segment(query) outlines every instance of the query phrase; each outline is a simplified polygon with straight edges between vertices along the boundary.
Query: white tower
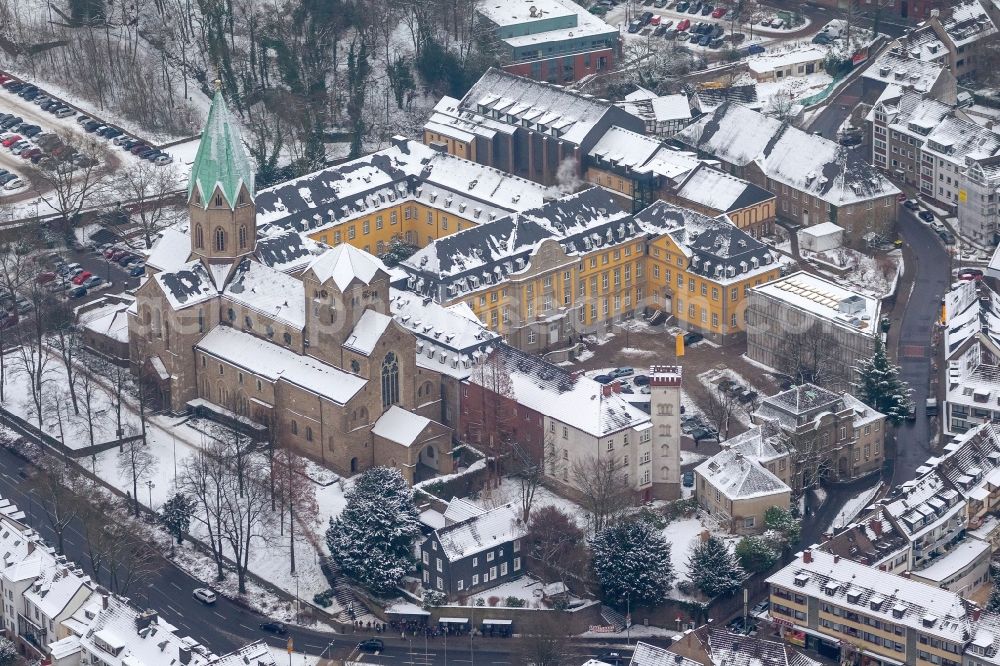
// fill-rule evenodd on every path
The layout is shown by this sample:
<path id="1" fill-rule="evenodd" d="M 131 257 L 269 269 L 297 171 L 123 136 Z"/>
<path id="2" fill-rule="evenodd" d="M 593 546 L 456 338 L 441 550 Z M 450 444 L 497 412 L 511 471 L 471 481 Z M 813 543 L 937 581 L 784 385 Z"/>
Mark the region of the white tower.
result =
<path id="1" fill-rule="evenodd" d="M 680 426 L 681 382 L 682 374 L 680 366 L 658 366 L 650 366 L 650 410 L 653 427 L 652 444 L 653 479 L 653 493 L 655 498 L 671 500 L 680 498 Z"/>

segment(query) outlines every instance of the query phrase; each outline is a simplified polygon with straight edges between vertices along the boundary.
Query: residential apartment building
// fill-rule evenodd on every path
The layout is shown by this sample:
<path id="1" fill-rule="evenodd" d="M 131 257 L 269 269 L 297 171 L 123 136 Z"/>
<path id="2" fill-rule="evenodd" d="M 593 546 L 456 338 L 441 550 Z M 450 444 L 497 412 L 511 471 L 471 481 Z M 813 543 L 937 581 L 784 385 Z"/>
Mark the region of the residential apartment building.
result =
<path id="1" fill-rule="evenodd" d="M 958 91 L 956 77 L 944 64 L 926 60 L 913 56 L 901 45 L 894 45 L 880 55 L 861 72 L 862 99 L 873 105 L 883 94 L 896 94 L 899 89 L 910 90 L 920 94 L 925 94 L 946 104 L 956 104 Z"/>
<path id="2" fill-rule="evenodd" d="M 512 212 L 537 207 L 543 203 L 546 189 L 537 184 L 476 163 L 469 156 L 444 153 L 408 139 L 395 137 L 390 148 L 260 191 L 255 198 L 258 226 L 263 224 L 269 238 L 274 229 L 296 234 L 330 247 L 346 243 L 377 256 L 385 254 L 395 242 L 421 247 L 434 240 L 468 228 L 488 223 Z M 273 254 L 302 254 L 264 245 L 258 252 Z M 323 250 L 320 246 L 306 255 L 307 259 Z"/>
<path id="3" fill-rule="evenodd" d="M 788 511 L 791 503 L 791 488 L 756 460 L 743 454 L 738 448 L 727 448 L 695 467 L 695 496 L 699 504 L 721 521 L 728 531 L 735 534 L 757 534 L 765 529 L 765 512 L 774 506 Z"/>
<path id="4" fill-rule="evenodd" d="M 837 527 L 837 533 L 828 537 L 820 547 L 824 551 L 891 574 L 901 574 L 910 570 L 911 546 L 910 542 L 887 516 L 881 506 L 876 506 L 870 511 L 863 511 L 858 519 L 850 525 Z"/>
<path id="5" fill-rule="evenodd" d="M 895 94 L 884 94 L 873 107 L 868 117 L 872 128 L 872 156 L 873 164 L 914 187 L 920 187 L 922 181 L 927 181 L 925 194 L 932 195 L 934 181 L 932 172 L 922 179 L 922 148 L 931 132 L 946 118 L 954 112 L 954 107 L 943 103 L 930 96 L 911 91 L 900 90 Z"/>
<path id="6" fill-rule="evenodd" d="M 967 526 L 966 504 L 961 494 L 953 488 L 938 473 L 930 473 L 922 476 L 893 496 L 884 504 L 884 513 L 911 544 L 909 568 L 915 571 L 922 568 L 947 553 L 961 540 L 960 534 Z"/>
<path id="7" fill-rule="evenodd" d="M 568 0 L 540 0 L 529 3 L 498 3 L 487 0 L 477 6 L 476 11 L 485 21 L 501 45 L 502 51 L 499 55 L 504 71 L 536 80 L 556 84 L 576 81 L 586 76 L 612 69 L 621 54 L 621 38 L 617 28 L 608 24 L 579 5 Z"/>
<path id="8" fill-rule="evenodd" d="M 674 366 L 654 366 L 650 368 L 650 414 L 632 406 L 621 393 L 619 383 L 603 385 L 508 346 L 500 345 L 480 372 L 469 377 L 463 399 L 463 429 L 467 429 L 469 441 L 476 443 L 483 410 L 476 407 L 484 401 L 501 400 L 513 406 L 501 428 L 520 441 L 542 441 L 530 449 L 538 452 L 549 482 L 570 495 L 580 492 L 580 481 L 596 463 L 618 470 L 638 500 L 673 499 L 680 495 L 680 397 L 681 369 Z"/>
<path id="9" fill-rule="evenodd" d="M 648 246 L 647 266 L 645 270 L 647 291 L 654 305 L 675 318 L 678 324 L 688 330 L 695 330 L 718 343 L 741 337 L 744 332 L 747 298 L 752 288 L 766 284 L 780 277 L 780 268 L 767 246 L 732 224 L 726 217 L 714 218 L 664 202 L 660 200 L 634 216 L 643 228 L 668 230 L 650 239 Z"/>
<path id="10" fill-rule="evenodd" d="M 1000 155 L 984 159 L 973 159 L 966 155 L 965 166 L 959 173 L 959 188 L 957 202 L 957 216 L 960 235 L 980 245 L 991 246 L 1000 241 L 1000 227 L 998 227 L 998 203 L 1000 203 Z"/>
<path id="11" fill-rule="evenodd" d="M 795 452 L 791 461 L 789 484 L 796 494 L 816 483 L 822 481 L 847 482 L 881 470 L 884 459 L 884 426 L 885 416 L 869 408 L 858 411 L 853 398 L 847 394 L 838 394 L 810 384 L 804 384 L 765 398 L 752 416 L 755 423 L 774 421 L 783 433 L 785 446 Z"/>
<path id="12" fill-rule="evenodd" d="M 746 308 L 747 354 L 749 358 L 791 376 L 798 377 L 805 381 L 817 381 L 834 390 L 850 391 L 855 380 L 855 368 L 860 360 L 871 357 L 874 352 L 876 336 L 880 335 L 880 303 L 877 299 L 854 292 L 823 278 L 804 272 L 799 272 L 750 289 Z"/>
<path id="13" fill-rule="evenodd" d="M 916 666 L 962 666 L 964 652 L 973 635 L 974 617 L 960 595 L 851 561 L 838 555 L 808 547 L 790 564 L 767 579 L 770 589 L 769 615 L 779 627 L 784 640 L 818 650 L 821 655 L 851 663 L 861 662 L 883 666 L 906 664 Z"/>
<path id="14" fill-rule="evenodd" d="M 888 238 L 892 236 L 896 218 L 898 189 L 855 151 L 823 137 L 811 134 L 740 105 L 727 103 L 700 118 L 673 138 L 681 144 L 720 161 L 725 171 L 751 182 L 776 196 L 777 216 L 795 225 L 808 226 L 824 222 L 832 222 L 844 228 L 847 244 L 862 246 L 874 238 Z"/>
<path id="15" fill-rule="evenodd" d="M 963 433 L 979 424 L 1000 421 L 1000 331 L 994 330 L 1000 308 L 1000 296 L 983 281 L 959 281 L 945 296 L 943 319 L 943 345 L 947 367 L 947 382 L 942 410 L 943 429 L 946 434 Z"/>
<path id="16" fill-rule="evenodd" d="M 516 502 L 510 503 L 475 515 L 433 531 L 419 546 L 421 562 L 420 567 L 424 588 L 444 593 L 450 601 L 460 600 L 523 575 L 525 571 L 526 558 L 521 554 L 521 543 L 528 530 Z"/>
<path id="17" fill-rule="evenodd" d="M 645 130 L 645 121 L 606 101 L 557 86 L 490 68 L 460 101 L 446 96 L 440 100 L 424 128 L 424 143 L 463 157 L 548 186 L 581 178 L 584 172 L 584 158 L 608 129 L 616 126 L 642 134 Z"/>

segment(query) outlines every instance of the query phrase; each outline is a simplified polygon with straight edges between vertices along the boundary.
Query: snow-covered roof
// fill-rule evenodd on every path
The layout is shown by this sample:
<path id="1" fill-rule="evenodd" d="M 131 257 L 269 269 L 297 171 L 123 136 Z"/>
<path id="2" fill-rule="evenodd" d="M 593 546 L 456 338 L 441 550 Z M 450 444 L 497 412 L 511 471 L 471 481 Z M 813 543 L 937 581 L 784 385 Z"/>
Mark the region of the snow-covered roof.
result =
<path id="1" fill-rule="evenodd" d="M 365 386 L 367 380 L 341 370 L 312 357 L 300 355 L 268 340 L 262 339 L 227 326 L 217 326 L 198 342 L 195 348 L 245 370 L 249 373 L 259 375 L 271 381 L 285 381 L 344 405 Z"/>
<path id="2" fill-rule="evenodd" d="M 843 395 L 834 393 L 813 384 L 803 384 L 764 398 L 754 416 L 776 421 L 786 429 L 794 429 L 800 425 L 800 418 L 815 418 L 820 414 L 828 412 L 840 412 L 846 409 Z"/>
<path id="3" fill-rule="evenodd" d="M 843 206 L 873 199 L 896 195 L 900 192 L 885 176 L 848 147 L 820 136 L 808 133 L 743 106 L 726 103 L 699 119 L 676 135 L 677 139 L 687 145 L 741 167 L 755 161 L 767 177 L 836 206 Z"/>
<path id="4" fill-rule="evenodd" d="M 724 213 L 735 211 L 775 198 L 775 195 L 754 184 L 704 164 L 699 164 L 683 181 L 676 193 L 678 197 L 702 206 Z"/>
<path id="5" fill-rule="evenodd" d="M 780 642 L 765 640 L 761 638 L 732 632 L 721 627 L 709 626 L 707 641 L 712 663 L 721 666 L 820 666 L 821 663 L 793 650 L 790 646 Z"/>
<path id="6" fill-rule="evenodd" d="M 771 51 L 751 57 L 747 61 L 749 70 L 758 74 L 771 72 L 775 70 L 806 63 L 822 62 L 829 53 L 829 49 L 818 45 L 809 45 L 778 52 Z"/>
<path id="7" fill-rule="evenodd" d="M 317 255 L 323 251 L 323 246 L 305 236 L 293 230 L 287 230 L 271 225 L 263 225 L 258 230 L 258 238 L 255 249 L 255 255 L 261 263 L 276 270 L 284 272 L 294 272 L 305 267 Z M 261 236 L 261 230 L 269 228 L 274 231 Z"/>
<path id="8" fill-rule="evenodd" d="M 914 30 L 900 39 L 900 46 L 906 51 L 909 56 L 923 61 L 940 63 L 945 61 L 949 53 L 947 48 L 930 25 Z"/>
<path id="9" fill-rule="evenodd" d="M 816 238 L 821 238 L 827 236 L 842 234 L 844 232 L 844 228 L 830 221 L 802 228 L 798 232 L 799 236 L 804 235 Z"/>
<path id="10" fill-rule="evenodd" d="M 700 475 L 713 487 L 731 500 L 737 501 L 790 493 L 791 489 L 776 476 L 754 459 L 746 457 L 739 450 L 726 448 L 702 463 L 694 470 Z"/>
<path id="11" fill-rule="evenodd" d="M 484 0 L 477 5 L 477 11 L 486 18 L 498 26 L 521 26 L 543 20 L 548 22 L 556 18 L 563 18 L 572 16 L 578 13 L 557 0 L 533 0 L 529 2 L 507 2 L 500 0 Z M 580 9 L 581 13 L 586 10 Z"/>
<path id="12" fill-rule="evenodd" d="M 869 296 L 858 293 L 815 275 L 801 271 L 753 288 L 752 292 L 757 292 L 817 318 L 825 319 L 864 335 L 872 336 L 877 335 L 880 309 L 880 301 Z"/>
<path id="13" fill-rule="evenodd" d="M 564 3 L 558 0 L 548 0 L 554 3 L 569 8 L 570 4 L 575 7 L 576 25 L 555 28 L 548 30 L 503 37 L 502 41 L 512 48 L 517 48 L 556 44 L 551 48 L 558 48 L 558 42 L 570 40 L 589 39 L 592 44 L 596 42 L 601 45 L 611 46 L 611 42 L 617 40 L 619 33 L 618 28 L 607 23 L 570 0 Z M 508 7 L 517 3 L 507 3 Z M 603 36 L 603 40 L 594 39 Z"/>
<path id="14" fill-rule="evenodd" d="M 635 646 L 629 666 L 700 666 L 699 662 L 689 659 L 663 648 L 639 641 Z"/>
<path id="15" fill-rule="evenodd" d="M 230 653 L 217 658 L 211 661 L 212 666 L 246 666 L 250 663 L 254 666 L 276 666 L 277 662 L 272 651 L 264 640 L 260 640 L 241 647 Z"/>
<path id="16" fill-rule="evenodd" d="M 77 323 L 84 328 L 109 339 L 124 343 L 128 343 L 128 324 L 127 311 L 134 299 L 128 299 L 120 302 L 109 301 L 99 307 L 93 308 L 79 314 Z"/>
<path id="17" fill-rule="evenodd" d="M 929 566 L 912 572 L 912 575 L 922 580 L 935 585 L 947 583 L 949 578 L 967 569 L 971 564 L 988 557 L 992 549 L 991 544 L 975 539 L 966 538 L 951 550 L 935 559 Z"/>
<path id="18" fill-rule="evenodd" d="M 379 273 L 388 274 L 388 269 L 380 259 L 349 244 L 342 244 L 325 252 L 311 262 L 306 270 L 312 272 L 321 284 L 331 280 L 342 293 L 355 279 L 364 284 L 370 284 Z"/>
<path id="19" fill-rule="evenodd" d="M 656 138 L 643 135 L 620 127 L 615 126 L 608 129 L 597 142 L 587 155 L 591 158 L 597 160 L 598 167 L 606 162 L 615 167 L 635 169 L 642 171 L 639 167 L 643 166 L 662 146 L 662 142 Z"/>
<path id="20" fill-rule="evenodd" d="M 283 322 L 299 330 L 303 330 L 305 323 L 305 297 L 301 280 L 244 257 L 222 294 L 225 298 L 244 307 L 260 313 L 271 319 Z"/>
<path id="21" fill-rule="evenodd" d="M 520 512 L 515 503 L 509 503 L 470 518 L 462 522 L 447 526 L 434 532 L 448 561 L 454 562 L 487 550 L 524 537 L 526 533 L 526 527 L 520 516 Z"/>
<path id="22" fill-rule="evenodd" d="M 884 506 L 885 512 L 893 519 L 903 535 L 913 541 L 944 524 L 964 510 L 965 502 L 961 495 L 947 484 L 939 474 L 932 472 L 902 486 L 898 490 Z"/>
<path id="23" fill-rule="evenodd" d="M 946 69 L 944 65 L 909 57 L 906 55 L 894 53 L 890 50 L 885 52 L 862 72 L 862 77 L 871 80 L 911 88 L 922 93 L 929 92 Z"/>
<path id="24" fill-rule="evenodd" d="M 523 119 L 531 114 L 533 125 L 568 143 L 578 145 L 588 139 L 593 131 L 599 129 L 606 115 L 612 110 L 622 112 L 606 100 L 602 100 L 551 84 L 514 75 L 491 67 L 470 89 L 460 102 L 464 117 L 477 116 L 490 117 L 512 125 L 521 125 Z M 517 114 L 510 114 L 510 110 L 518 110 Z"/>
<path id="25" fill-rule="evenodd" d="M 966 165 L 966 158 L 977 159 L 984 159 L 1000 153 L 1000 135 L 974 122 L 949 114 L 937 122 L 926 136 L 926 140 L 922 147 L 922 153 L 948 160 L 962 168 Z"/>
<path id="26" fill-rule="evenodd" d="M 168 227 L 162 231 L 160 238 L 155 242 L 145 262 L 146 266 L 162 271 L 171 271 L 187 262 L 191 254 L 191 244 L 189 234 L 172 227 Z"/>
<path id="27" fill-rule="evenodd" d="M 501 336 L 496 333 L 488 330 L 474 314 L 464 301 L 453 306 L 445 307 L 431 300 L 403 290 L 390 289 L 390 310 L 395 321 L 421 339 L 428 343 L 437 345 L 444 349 L 459 351 L 476 350 Z"/>
<path id="28" fill-rule="evenodd" d="M 160 287 L 171 307 L 176 310 L 188 307 L 205 301 L 218 295 L 219 291 L 214 282 L 213 278 L 205 268 L 204 264 L 198 260 L 194 260 L 169 271 L 162 271 L 155 274 L 153 278 Z"/>
<path id="29" fill-rule="evenodd" d="M 884 419 L 885 415 L 864 403 L 849 393 L 843 393 L 841 396 L 846 407 L 854 410 L 853 425 L 857 428 L 872 423 L 880 419 Z"/>
<path id="30" fill-rule="evenodd" d="M 743 77 L 749 81 L 735 83 L 735 85 L 709 88 L 705 87 L 700 87 L 693 99 L 701 113 L 709 113 L 725 103 L 733 103 L 754 109 L 759 109 L 762 105 L 758 96 L 757 83 L 748 77 Z"/>
<path id="31" fill-rule="evenodd" d="M 453 497 L 448 504 L 443 516 L 447 524 L 461 522 L 481 515 L 487 511 L 472 502 L 463 498 Z"/>
<path id="32" fill-rule="evenodd" d="M 181 652 L 190 653 L 189 666 L 204 666 L 212 662 L 214 656 L 191 639 L 178 636 L 174 627 L 155 615 L 143 618 L 142 612 L 114 595 L 107 596 L 107 608 L 103 608 L 100 595 L 95 594 L 87 604 L 78 611 L 74 617 L 86 631 L 78 636 L 82 648 L 96 659 L 109 666 L 169 666 L 181 663 Z M 229 666 L 237 666 L 235 662 L 229 662 Z M 263 662 L 271 664 L 273 660 Z"/>
<path id="33" fill-rule="evenodd" d="M 641 228 L 651 233 L 657 230 L 664 230 L 685 255 L 688 261 L 687 270 L 720 284 L 743 280 L 775 270 L 777 266 L 774 255 L 766 245 L 734 225 L 725 215 L 713 217 L 659 200 L 638 213 L 634 218 Z"/>
<path id="34" fill-rule="evenodd" d="M 424 430 L 431 422 L 431 420 L 404 409 L 397 405 L 393 405 L 381 415 L 372 428 L 373 434 L 388 440 L 408 447 L 412 445 Z"/>
<path id="35" fill-rule="evenodd" d="M 877 617 L 892 625 L 905 625 L 917 630 L 920 634 L 936 636 L 962 645 L 972 636 L 972 624 L 966 608 L 965 600 L 959 595 L 936 587 L 841 558 L 827 552 L 811 549 L 808 563 L 801 554 L 791 563 L 768 578 L 767 582 L 795 592 L 801 591 L 846 608 L 855 607 L 862 609 L 865 615 Z M 847 594 L 859 595 L 856 602 L 847 601 Z M 882 601 L 872 608 L 871 600 L 876 597 Z"/>
<path id="36" fill-rule="evenodd" d="M 619 393 L 609 391 L 610 395 L 604 395 L 604 386 L 584 376 L 575 375 L 538 357 L 500 343 L 494 352 L 495 356 L 469 377 L 472 383 L 488 387 L 497 385 L 492 379 L 492 372 L 501 372 L 509 376 L 511 395 L 517 403 L 540 414 L 594 436 L 600 437 L 650 423 L 650 416 L 632 405 Z"/>
<path id="37" fill-rule="evenodd" d="M 73 613 L 76 608 L 69 608 L 69 603 L 82 594 L 89 594 L 92 590 L 91 579 L 73 564 L 58 562 L 53 555 L 43 551 L 36 551 L 41 561 L 41 572 L 24 594 L 25 599 L 35 605 L 44 617 L 51 620 L 56 619 L 65 612 Z"/>
<path id="38" fill-rule="evenodd" d="M 414 140 L 394 136 L 390 147 L 345 163 L 306 175 L 259 192 L 256 199 L 258 225 L 268 225 L 290 231 L 316 233 L 331 225 L 337 225 L 409 202 L 419 202 L 427 206 L 447 210 L 449 217 L 478 223 L 513 211 L 542 205 L 547 187 L 493 168 L 438 151 Z M 435 113 L 441 132 L 447 134 L 452 121 L 442 110 Z M 475 124 L 453 119 L 464 130 L 485 131 Z M 447 108 L 447 102 L 443 99 L 438 105 Z"/>
<path id="39" fill-rule="evenodd" d="M 962 48 L 973 42 L 984 39 L 996 33 L 997 29 L 985 7 L 980 0 L 952 0 L 940 21 L 943 28 L 957 48 Z"/>
<path id="40" fill-rule="evenodd" d="M 358 352 L 366 356 L 371 354 L 379 340 L 392 322 L 392 318 L 386 315 L 371 309 L 366 309 L 343 344 L 345 348 Z"/>
<path id="41" fill-rule="evenodd" d="M 740 452 L 744 457 L 764 464 L 789 455 L 789 449 L 784 442 L 781 430 L 776 422 L 768 419 L 760 419 L 760 423 L 752 426 L 747 430 L 720 443 L 722 447 Z"/>

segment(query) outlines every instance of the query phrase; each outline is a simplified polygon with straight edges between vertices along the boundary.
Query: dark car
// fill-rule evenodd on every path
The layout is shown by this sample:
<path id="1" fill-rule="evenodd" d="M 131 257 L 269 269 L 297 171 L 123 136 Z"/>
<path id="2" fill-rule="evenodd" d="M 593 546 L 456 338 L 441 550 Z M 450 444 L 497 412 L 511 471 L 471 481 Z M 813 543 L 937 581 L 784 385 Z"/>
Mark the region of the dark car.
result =
<path id="1" fill-rule="evenodd" d="M 630 660 L 622 655 L 619 651 L 606 651 L 598 655 L 598 661 L 602 663 L 607 664 L 610 666 L 627 666 Z"/>
<path id="2" fill-rule="evenodd" d="M 76 286 L 70 290 L 67 294 L 70 299 L 78 299 L 86 296 L 88 292 L 87 288 L 80 286 Z"/>
<path id="3" fill-rule="evenodd" d="M 643 25 L 647 25 L 653 17 L 653 13 L 646 10 L 640 17 L 641 22 L 642 21 Z"/>
<path id="4" fill-rule="evenodd" d="M 700 11 L 701 11 L 701 15 L 706 16 L 708 16 L 714 10 L 713 6 L 709 4 L 704 4 L 706 5 L 703 5 Z"/>
<path id="5" fill-rule="evenodd" d="M 688 15 L 689 14 L 697 14 L 700 10 L 700 4 L 696 3 L 690 6 L 687 10 Z"/>
<path id="6" fill-rule="evenodd" d="M 639 32 L 643 26 L 643 24 L 640 19 L 635 19 L 629 22 L 628 28 L 628 32 L 633 34 Z"/>
<path id="7" fill-rule="evenodd" d="M 684 335 L 684 345 L 690 345 L 700 341 L 704 339 L 704 336 L 702 334 L 695 332 L 689 332 Z"/>
<path id="8" fill-rule="evenodd" d="M 765 47 L 758 44 L 750 44 L 746 49 L 747 55 L 755 55 L 764 53 L 766 51 Z"/>
<path id="9" fill-rule="evenodd" d="M 655 28 L 653 32 L 653 36 L 659 37 L 663 35 L 667 31 L 668 27 L 664 24 L 660 24 Z"/>
<path id="10" fill-rule="evenodd" d="M 137 277 L 145 275 L 145 265 L 140 263 L 132 267 L 129 271 L 129 275 L 133 277 Z"/>
<path id="11" fill-rule="evenodd" d="M 692 488 L 694 485 L 694 474 L 691 470 L 683 473 L 682 478 L 682 483 L 684 487 L 688 488 Z"/>
<path id="12" fill-rule="evenodd" d="M 614 378 L 609 375 L 605 374 L 595 375 L 594 380 L 601 384 L 607 384 L 611 382 Z"/>
<path id="13" fill-rule="evenodd" d="M 151 147 L 143 143 L 139 143 L 138 145 L 133 146 L 130 150 L 131 154 L 137 155 L 141 153 L 151 149 Z"/>
<path id="14" fill-rule="evenodd" d="M 918 213 L 918 217 L 928 223 L 935 222 L 935 217 L 933 213 L 927 210 L 923 210 Z"/>
<path id="15" fill-rule="evenodd" d="M 710 48 L 715 49 L 721 48 L 724 42 L 724 40 L 720 38 L 715 38 L 710 41 L 709 46 Z"/>
<path id="16" fill-rule="evenodd" d="M 283 635 L 287 633 L 287 629 L 284 623 L 275 621 L 268 621 L 259 624 L 260 629 L 274 634 Z"/>
<path id="17" fill-rule="evenodd" d="M 955 235 L 948 231 L 939 231 L 938 233 L 942 240 L 946 245 L 955 245 L 957 241 Z"/>
<path id="18" fill-rule="evenodd" d="M 366 652 L 382 652 L 384 649 L 384 643 L 381 639 L 375 638 L 371 638 L 358 643 L 357 648 L 359 651 Z"/>
<path id="19" fill-rule="evenodd" d="M 708 46 L 711 41 L 711 37 L 707 34 L 703 34 L 698 40 L 698 45 L 704 47 Z"/>
<path id="20" fill-rule="evenodd" d="M 679 14 L 680 13 L 686 12 L 689 7 L 689 3 L 687 2 L 682 2 L 677 5 L 676 10 Z"/>
<path id="21" fill-rule="evenodd" d="M 649 384 L 649 377 L 646 375 L 635 375 L 633 379 L 633 383 L 637 386 L 645 386 Z"/>
<path id="22" fill-rule="evenodd" d="M 912 211 L 916 211 L 919 210 L 919 204 L 917 200 L 913 199 L 908 199 L 903 202 L 903 206 Z"/>

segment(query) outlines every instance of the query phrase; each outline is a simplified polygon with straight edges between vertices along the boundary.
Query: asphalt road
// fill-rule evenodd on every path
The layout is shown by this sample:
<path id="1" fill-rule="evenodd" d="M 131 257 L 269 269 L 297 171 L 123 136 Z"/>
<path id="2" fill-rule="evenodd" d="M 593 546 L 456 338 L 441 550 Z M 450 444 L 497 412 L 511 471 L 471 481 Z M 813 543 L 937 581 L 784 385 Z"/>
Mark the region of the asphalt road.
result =
<path id="1" fill-rule="evenodd" d="M 912 398 L 916 406 L 916 420 L 906 422 L 897 429 L 893 480 L 895 484 L 914 478 L 916 469 L 931 455 L 930 442 L 934 435 L 925 412 L 925 400 L 929 397 L 928 392 L 933 355 L 929 344 L 934 326 L 940 315 L 940 301 L 951 282 L 951 272 L 949 256 L 937 235 L 908 209 L 900 207 L 898 230 L 909 250 L 914 271 L 913 288 L 907 299 L 901 321 L 894 321 L 892 326 L 899 326 L 897 362 L 901 367 L 901 377 L 908 382 L 913 391 Z"/>

